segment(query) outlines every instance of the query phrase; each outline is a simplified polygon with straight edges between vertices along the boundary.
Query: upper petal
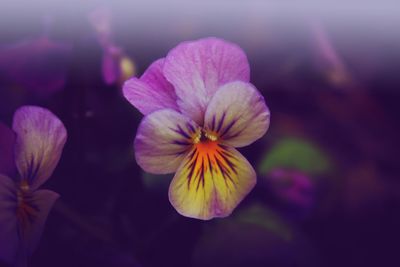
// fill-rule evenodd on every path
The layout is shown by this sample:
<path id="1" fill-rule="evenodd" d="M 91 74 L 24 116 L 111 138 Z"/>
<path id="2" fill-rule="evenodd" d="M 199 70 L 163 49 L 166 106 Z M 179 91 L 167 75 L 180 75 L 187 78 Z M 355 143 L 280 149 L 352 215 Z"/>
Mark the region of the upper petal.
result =
<path id="1" fill-rule="evenodd" d="M 247 57 L 241 48 L 235 44 L 216 38 L 206 38 L 195 41 L 183 42 L 169 52 L 166 58 L 164 68 L 164 74 L 167 79 L 175 88 L 176 93 L 178 97 L 178 105 L 181 111 L 189 116 L 202 126 L 204 115 L 208 102 L 220 86 L 228 82 L 239 80 L 249 82 L 250 71 Z"/>
<path id="2" fill-rule="evenodd" d="M 266 132 L 269 126 L 270 118 L 270 113 L 268 108 L 265 103 L 263 96 L 259 93 L 255 87 L 248 83 L 238 81 L 226 84 L 219 89 L 215 94 L 209 104 L 205 116 L 205 127 L 215 133 L 226 144 L 236 147 L 242 147 L 250 144 L 263 136 Z"/>
<path id="3" fill-rule="evenodd" d="M 169 198 L 171 203 L 179 213 L 185 216 L 195 218 L 206 220 L 216 217 L 227 217 L 233 210 L 251 190 L 254 186 L 256 182 L 256 175 L 254 170 L 248 161 L 235 149 L 220 145 L 216 142 L 198 143 L 188 155 L 184 159 L 171 183 L 169 191 Z"/>
<path id="4" fill-rule="evenodd" d="M 9 128 L 4 124 L 0 122 L 0 174 L 4 174 L 12 176 L 14 173 L 16 169 L 14 159 L 14 151 L 15 137 L 15 133 Z"/>
<path id="5" fill-rule="evenodd" d="M 162 72 L 162 68 L 164 64 L 164 60 L 163 58 L 152 63 L 142 76 L 139 79 L 135 77 L 130 79 L 124 83 L 123 89 L 123 93 L 126 99 L 143 114 L 146 115 L 154 111 L 165 108 L 171 108 L 169 109 L 179 110 L 176 101 L 176 95 L 173 87 L 165 78 Z"/>
<path id="6" fill-rule="evenodd" d="M 0 259 L 6 262 L 11 263 L 15 261 L 17 253 L 19 242 L 16 213 L 17 205 L 17 198 L 15 185 L 13 181 L 9 178 L 0 174 Z"/>
<path id="7" fill-rule="evenodd" d="M 13 129 L 17 135 L 15 150 L 15 158 L 17 167 L 22 179 L 26 180 L 33 189 L 35 189 L 45 182 L 50 177 L 60 158 L 67 136 L 66 130 L 62 122 L 52 113 L 48 110 L 40 107 L 30 106 L 25 106 L 20 108 L 15 112 L 13 122 Z"/>
<path id="8" fill-rule="evenodd" d="M 175 111 L 170 109 L 162 109 L 154 112 L 144 117 L 138 129 L 134 144 L 135 148 L 135 154 L 137 163 L 146 171 L 151 173 L 164 174 L 175 172 L 191 144 L 193 135 L 200 130 L 194 121 Z"/>

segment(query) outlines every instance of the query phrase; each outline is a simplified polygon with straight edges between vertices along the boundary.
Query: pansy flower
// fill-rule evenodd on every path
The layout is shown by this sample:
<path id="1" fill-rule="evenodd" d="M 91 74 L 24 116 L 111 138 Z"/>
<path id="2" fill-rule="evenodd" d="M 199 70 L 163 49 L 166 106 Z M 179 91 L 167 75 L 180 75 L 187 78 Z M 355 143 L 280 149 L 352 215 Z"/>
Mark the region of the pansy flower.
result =
<path id="1" fill-rule="evenodd" d="M 0 158 L 2 162 L 0 166 L 0 260 L 14 264 L 25 262 L 35 249 L 42 233 L 44 224 L 51 208 L 59 195 L 52 191 L 38 188 L 51 176 L 60 158 L 67 136 L 66 130 L 62 122 L 51 112 L 43 108 L 31 106 L 23 106 L 15 112 L 13 120 L 12 130 L 0 123 L 0 149 Z"/>
<path id="2" fill-rule="evenodd" d="M 235 148 L 247 146 L 263 136 L 268 129 L 270 114 L 263 97 L 249 81 L 250 72 L 247 57 L 237 45 L 217 38 L 206 38 L 195 41 L 183 42 L 169 52 L 167 56 L 154 62 L 140 78 L 132 78 L 125 83 L 123 89 L 124 95 L 130 103 L 145 115 L 138 129 L 134 144 L 137 163 L 147 172 L 158 174 L 176 173 L 169 187 L 169 198 L 171 203 L 181 215 L 206 220 L 216 217 L 227 217 L 256 184 L 256 174 L 252 166 Z"/>

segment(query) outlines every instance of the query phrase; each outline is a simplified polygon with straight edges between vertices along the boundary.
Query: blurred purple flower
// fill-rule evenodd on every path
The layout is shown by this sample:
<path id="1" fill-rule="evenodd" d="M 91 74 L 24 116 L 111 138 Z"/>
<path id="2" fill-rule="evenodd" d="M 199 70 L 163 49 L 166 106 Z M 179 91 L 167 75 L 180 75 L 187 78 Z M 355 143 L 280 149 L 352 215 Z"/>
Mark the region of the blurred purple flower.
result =
<path id="1" fill-rule="evenodd" d="M 170 185 L 169 198 L 171 203 L 179 213 L 185 216 L 206 220 L 216 217 L 227 217 L 256 184 L 256 175 L 252 166 L 235 148 L 249 145 L 264 135 L 268 129 L 270 114 L 263 97 L 253 85 L 249 83 L 250 70 L 246 54 L 236 45 L 214 37 L 182 43 L 170 51 L 167 56 L 154 62 L 140 78 L 132 78 L 125 83 L 123 89 L 124 95 L 129 102 L 145 115 L 138 129 L 135 141 L 135 153 L 138 164 L 147 172 L 158 174 L 176 173 Z"/>
<path id="2" fill-rule="evenodd" d="M 60 158 L 67 136 L 66 129 L 60 120 L 49 111 L 43 108 L 31 106 L 24 106 L 17 110 L 13 119 L 13 125 L 14 137 L 11 130 L 3 126 L 0 127 L 1 140 L 6 139 L 11 142 L 6 144 L 8 149 L 0 151 L 0 158 L 8 164 L 0 164 L 0 259 L 9 263 L 18 263 L 25 262 L 37 246 L 47 217 L 51 208 L 59 195 L 52 191 L 38 189 L 52 174 Z M 12 158 L 19 175 L 13 179 L 7 175 L 13 167 L 9 166 Z M 14 151 L 9 151 L 12 146 Z"/>
<path id="3" fill-rule="evenodd" d="M 113 40 L 112 33 L 112 18 L 111 11 L 105 7 L 99 7 L 91 12 L 89 15 L 89 21 L 95 31 L 99 43 L 103 50 L 102 65 L 102 74 L 104 82 L 109 85 L 117 83 L 122 83 L 126 80 L 134 75 L 136 71 L 134 63 L 125 53 L 122 48 L 116 45 Z"/>
<path id="4" fill-rule="evenodd" d="M 5 81 L 9 83 L 21 86 L 31 91 L 40 96 L 47 96 L 52 93 L 59 91 L 64 87 L 66 79 L 67 65 L 71 49 L 70 45 L 65 43 L 53 41 L 46 37 L 38 37 L 40 38 L 22 41 L 11 45 L 0 47 L 0 76 L 4 77 Z"/>
<path id="5" fill-rule="evenodd" d="M 315 187 L 313 182 L 310 177 L 306 174 L 298 170 L 278 168 L 275 168 L 269 172 L 266 176 L 268 184 L 271 188 L 276 197 L 283 203 L 293 207 L 299 208 L 303 210 L 307 210 L 313 206 L 315 197 Z"/>
<path id="6" fill-rule="evenodd" d="M 353 78 L 347 68 L 339 54 L 336 50 L 331 41 L 328 35 L 323 27 L 320 23 L 315 22 L 312 26 L 312 31 L 314 39 L 316 49 L 315 50 L 317 55 L 316 58 L 317 64 L 322 70 L 327 77 L 330 82 L 337 86 L 341 86 L 348 85 L 354 82 Z"/>

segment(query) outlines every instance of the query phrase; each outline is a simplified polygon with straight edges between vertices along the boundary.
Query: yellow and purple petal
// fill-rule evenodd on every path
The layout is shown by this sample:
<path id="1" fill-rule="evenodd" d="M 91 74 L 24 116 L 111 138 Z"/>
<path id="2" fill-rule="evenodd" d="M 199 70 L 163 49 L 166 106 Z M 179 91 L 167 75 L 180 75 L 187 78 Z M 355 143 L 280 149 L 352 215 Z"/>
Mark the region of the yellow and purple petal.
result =
<path id="1" fill-rule="evenodd" d="M 151 173 L 162 174 L 172 173 L 176 171 L 180 163 L 183 159 L 190 148 L 193 136 L 200 131 L 195 122 L 174 110 L 168 109 L 162 109 L 145 116 L 139 126 L 134 144 L 136 160 L 139 165 L 144 170 Z"/>
<path id="2" fill-rule="evenodd" d="M 37 188 L 47 180 L 53 172 L 60 158 L 67 136 L 66 130 L 62 122 L 52 113 L 48 110 L 40 107 L 30 106 L 25 106 L 20 108 L 15 112 L 13 120 L 13 129 L 16 133 L 17 137 L 15 147 L 15 162 L 22 181 L 26 181 L 33 190 Z"/>
<path id="3" fill-rule="evenodd" d="M 196 144 L 190 152 L 185 158 L 174 177 L 169 190 L 169 198 L 171 203 L 180 214 L 189 217 L 207 220 L 217 217 L 225 217 L 231 214 L 233 210 L 251 190 L 256 183 L 256 175 L 254 170 L 248 161 L 235 149 L 218 144 L 218 142 L 210 141 Z"/>
<path id="4" fill-rule="evenodd" d="M 225 84 L 215 94 L 208 105 L 205 117 L 205 128 L 210 131 L 215 133 L 224 144 L 235 147 L 242 147 L 250 144 L 263 136 L 266 132 L 269 126 L 270 116 L 269 110 L 265 103 L 263 96 L 257 90 L 254 86 L 248 83 L 238 81 Z"/>
<path id="5" fill-rule="evenodd" d="M 169 52 L 166 58 L 163 71 L 166 78 L 175 88 L 176 93 L 178 97 L 178 105 L 183 114 L 187 115 L 197 122 L 199 125 L 203 125 L 204 115 L 208 102 L 221 85 L 230 82 L 238 80 L 248 82 L 250 74 L 249 64 L 246 55 L 240 47 L 234 44 L 221 39 L 213 38 L 207 38 L 188 42 L 183 42 Z"/>
<path id="6" fill-rule="evenodd" d="M 179 110 L 176 101 L 177 98 L 173 86 L 167 81 L 163 75 L 162 70 L 164 63 L 164 59 L 162 58 L 152 63 L 143 75 L 139 79 L 135 77 L 125 82 L 123 88 L 123 93 L 126 99 L 143 114 L 146 115 L 154 111 L 161 109 L 168 108 L 176 110 Z"/>

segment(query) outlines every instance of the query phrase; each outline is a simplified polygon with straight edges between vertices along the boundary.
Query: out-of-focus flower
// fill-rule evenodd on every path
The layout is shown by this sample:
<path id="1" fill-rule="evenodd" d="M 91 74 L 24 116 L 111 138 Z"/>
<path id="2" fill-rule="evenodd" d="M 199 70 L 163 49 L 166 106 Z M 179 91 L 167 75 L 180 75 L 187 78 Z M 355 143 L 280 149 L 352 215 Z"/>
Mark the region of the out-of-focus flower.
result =
<path id="1" fill-rule="evenodd" d="M 118 46 L 114 43 L 112 35 L 112 16 L 110 10 L 105 7 L 99 7 L 91 12 L 89 15 L 89 21 L 94 29 L 99 43 L 103 50 L 102 67 L 102 75 L 105 83 L 109 85 L 117 83 L 122 83 L 136 74 L 136 67 L 132 59 L 127 56 L 121 47 Z"/>
<path id="2" fill-rule="evenodd" d="M 69 56 L 71 49 L 71 45 L 61 42 L 56 42 L 44 36 L 38 38 L 19 42 L 15 44 L 0 47 L 0 75 L 3 79 L 2 82 L 6 82 L 15 85 L 21 86 L 40 96 L 47 96 L 62 89 L 65 84 Z"/>
<path id="3" fill-rule="evenodd" d="M 237 45 L 215 38 L 205 38 L 200 40 L 181 43 L 169 52 L 167 56 L 154 62 L 140 78 L 132 78 L 125 83 L 123 89 L 124 95 L 129 102 L 145 115 L 139 127 L 135 140 L 135 153 L 138 164 L 147 172 L 159 174 L 176 173 L 170 186 L 169 197 L 171 203 L 179 213 L 185 216 L 207 220 L 216 217 L 227 217 L 244 197 L 249 193 L 256 183 L 256 174 L 251 165 L 234 147 L 247 146 L 263 136 L 268 129 L 270 114 L 263 97 L 249 81 L 250 70 L 246 55 Z"/>
<path id="4" fill-rule="evenodd" d="M 317 199 L 319 190 L 323 184 L 322 177 L 332 168 L 332 164 L 328 155 L 322 149 L 312 142 L 299 138 L 290 137 L 279 140 L 266 154 L 259 166 L 259 171 L 263 179 L 263 183 L 273 196 L 279 205 L 285 212 L 289 212 L 291 217 L 302 218 L 310 212 L 315 206 Z"/>
<path id="5" fill-rule="evenodd" d="M 272 170 L 266 175 L 266 179 L 268 184 L 277 198 L 286 204 L 290 206 L 304 210 L 307 210 L 313 206 L 315 198 L 315 185 L 312 178 L 308 175 L 300 171 L 288 169 L 277 168 Z"/>
<path id="6" fill-rule="evenodd" d="M 295 169 L 311 175 L 317 175 L 325 172 L 332 168 L 332 165 L 328 156 L 322 149 L 315 144 L 307 140 L 293 137 L 284 138 L 275 143 L 273 147 L 266 153 L 259 166 L 259 172 L 263 175 L 276 168 Z"/>
<path id="7" fill-rule="evenodd" d="M 318 23 L 314 23 L 312 26 L 312 31 L 315 43 L 315 50 L 317 54 L 316 60 L 319 67 L 324 73 L 329 81 L 333 84 L 337 86 L 343 86 L 352 84 L 354 82 L 348 70 L 343 61 L 332 44 L 327 34 L 322 25 Z"/>
<path id="8" fill-rule="evenodd" d="M 13 119 L 13 130 L 15 134 L 14 153 L 9 154 L 9 149 L 5 151 L 0 149 L 1 159 L 11 159 L 14 155 L 16 168 L 20 176 L 13 179 L 6 175 L 10 168 L 0 169 L 0 259 L 7 262 L 21 264 L 32 254 L 38 243 L 47 217 L 51 208 L 59 195 L 52 191 L 38 188 L 51 176 L 60 158 L 67 136 L 66 129 L 60 120 L 49 111 L 43 108 L 31 106 L 24 106 L 17 110 Z M 0 132 L 2 139 L 4 135 L 10 135 L 9 130 L 2 128 Z"/>

